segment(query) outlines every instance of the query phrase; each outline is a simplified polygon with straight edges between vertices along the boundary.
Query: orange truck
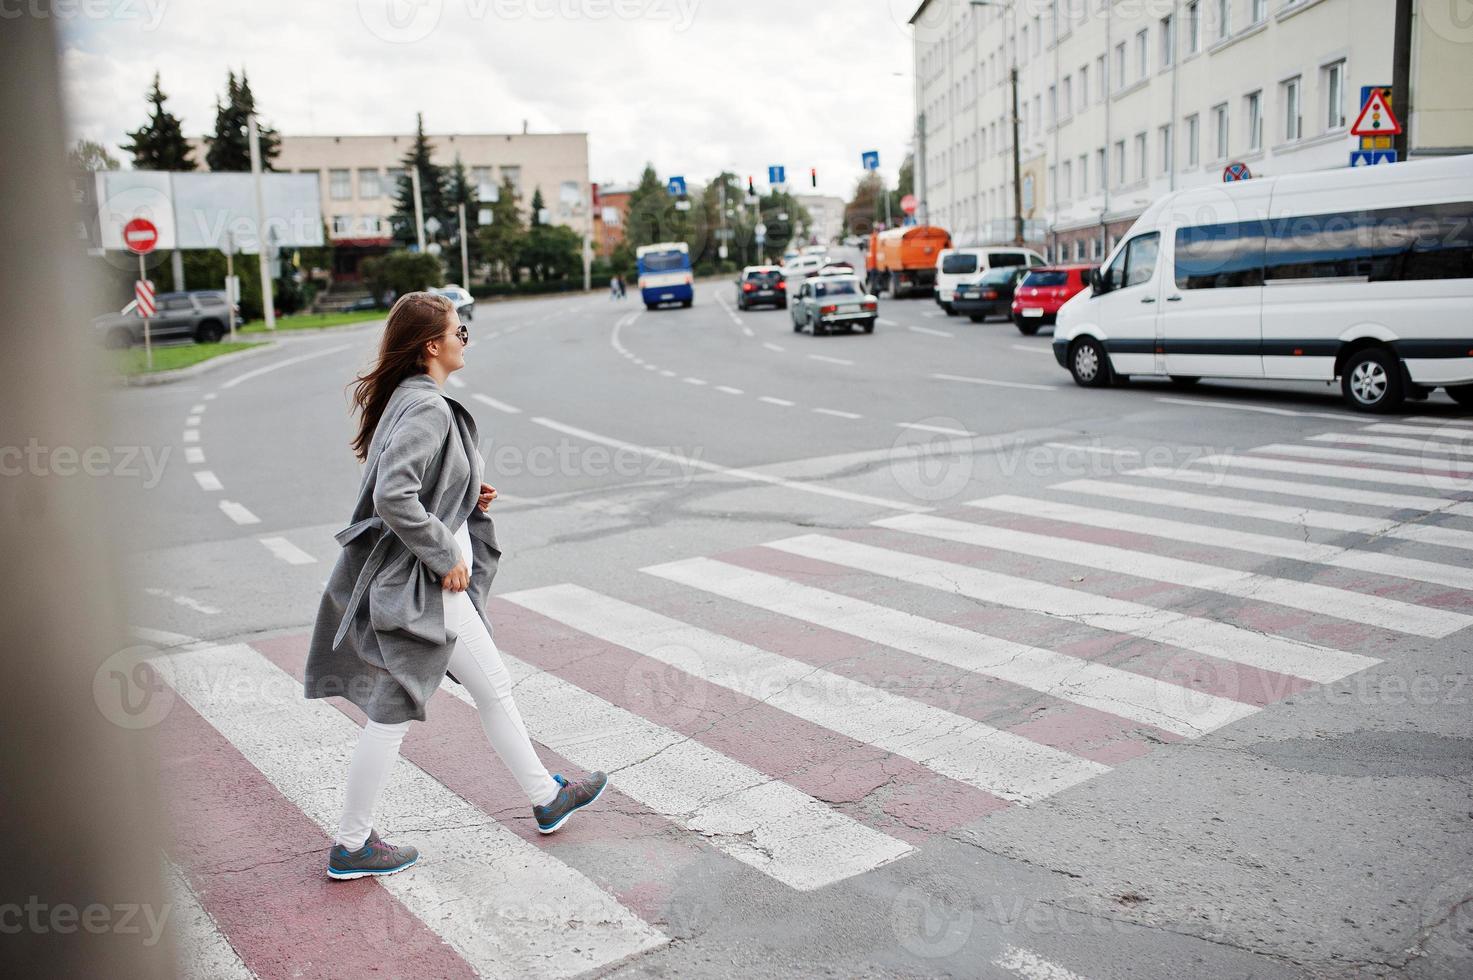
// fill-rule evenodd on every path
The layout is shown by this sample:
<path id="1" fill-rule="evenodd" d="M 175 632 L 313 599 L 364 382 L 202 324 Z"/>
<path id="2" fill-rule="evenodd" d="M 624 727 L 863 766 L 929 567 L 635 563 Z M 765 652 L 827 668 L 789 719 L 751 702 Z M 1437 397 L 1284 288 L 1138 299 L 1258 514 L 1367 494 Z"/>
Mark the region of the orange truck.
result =
<path id="1" fill-rule="evenodd" d="M 920 293 L 928 293 L 934 288 L 937 262 L 941 251 L 952 246 L 949 233 L 937 226 L 912 225 L 871 233 L 866 261 L 867 283 L 871 292 L 878 293 L 888 291 L 893 298 Z"/>

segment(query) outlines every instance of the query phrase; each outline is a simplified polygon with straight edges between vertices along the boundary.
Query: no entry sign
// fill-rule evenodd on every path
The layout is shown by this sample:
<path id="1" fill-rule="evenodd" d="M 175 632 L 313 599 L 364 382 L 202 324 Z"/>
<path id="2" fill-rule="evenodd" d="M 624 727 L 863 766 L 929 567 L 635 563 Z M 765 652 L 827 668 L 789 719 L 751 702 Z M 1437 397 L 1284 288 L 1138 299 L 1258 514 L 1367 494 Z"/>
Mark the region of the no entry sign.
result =
<path id="1" fill-rule="evenodd" d="M 153 251 L 158 241 L 159 234 L 156 226 L 146 218 L 133 218 L 123 227 L 123 241 L 126 248 L 137 255 L 145 255 Z"/>

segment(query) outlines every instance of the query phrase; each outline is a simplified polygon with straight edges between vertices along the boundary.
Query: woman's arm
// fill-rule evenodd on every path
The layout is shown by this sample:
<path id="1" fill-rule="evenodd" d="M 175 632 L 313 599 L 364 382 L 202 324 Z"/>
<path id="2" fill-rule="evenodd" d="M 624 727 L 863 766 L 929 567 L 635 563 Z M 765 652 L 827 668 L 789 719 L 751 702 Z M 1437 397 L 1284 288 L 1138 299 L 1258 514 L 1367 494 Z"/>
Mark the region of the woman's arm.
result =
<path id="1" fill-rule="evenodd" d="M 442 521 L 426 510 L 419 498 L 427 470 L 444 446 L 450 430 L 450 410 L 441 399 L 431 398 L 409 408 L 399 420 L 382 451 L 373 496 L 375 510 L 390 530 L 439 578 L 443 578 L 462 558 L 452 535 Z"/>

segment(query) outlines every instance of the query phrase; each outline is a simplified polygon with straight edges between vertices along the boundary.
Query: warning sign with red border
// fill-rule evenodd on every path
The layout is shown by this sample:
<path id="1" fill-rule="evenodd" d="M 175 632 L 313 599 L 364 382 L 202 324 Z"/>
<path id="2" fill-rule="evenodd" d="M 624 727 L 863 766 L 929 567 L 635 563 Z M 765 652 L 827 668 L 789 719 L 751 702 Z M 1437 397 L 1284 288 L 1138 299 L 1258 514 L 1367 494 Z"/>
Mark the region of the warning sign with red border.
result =
<path id="1" fill-rule="evenodd" d="M 1373 90 L 1351 128 L 1351 135 L 1358 136 L 1394 135 L 1402 133 L 1402 128 L 1381 91 Z"/>

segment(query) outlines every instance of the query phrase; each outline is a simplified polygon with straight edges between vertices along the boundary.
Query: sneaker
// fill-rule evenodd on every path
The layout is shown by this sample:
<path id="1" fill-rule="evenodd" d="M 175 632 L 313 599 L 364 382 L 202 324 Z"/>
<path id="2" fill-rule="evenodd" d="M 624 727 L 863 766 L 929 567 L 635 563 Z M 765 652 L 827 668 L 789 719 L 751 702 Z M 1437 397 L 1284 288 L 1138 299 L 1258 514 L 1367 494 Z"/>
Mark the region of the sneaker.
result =
<path id="1" fill-rule="evenodd" d="M 552 776 L 560 787 L 558 795 L 549 805 L 533 807 L 539 832 L 547 835 L 558 830 L 574 812 L 596 801 L 607 786 L 607 775 L 602 772 L 593 772 L 575 784 L 570 784 L 560 773 Z"/>
<path id="2" fill-rule="evenodd" d="M 328 875 L 333 879 L 344 880 L 374 875 L 389 875 L 407 869 L 416 863 L 419 855 L 417 849 L 411 846 L 395 846 L 383 841 L 375 831 L 371 831 L 362 848 L 352 852 L 340 844 L 334 844 L 329 853 Z"/>

